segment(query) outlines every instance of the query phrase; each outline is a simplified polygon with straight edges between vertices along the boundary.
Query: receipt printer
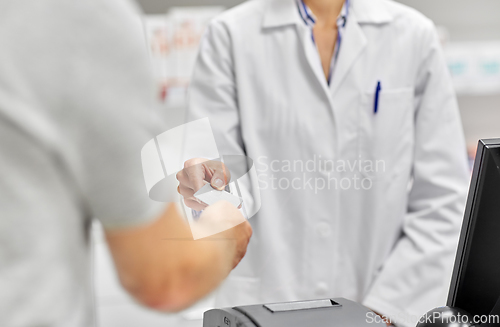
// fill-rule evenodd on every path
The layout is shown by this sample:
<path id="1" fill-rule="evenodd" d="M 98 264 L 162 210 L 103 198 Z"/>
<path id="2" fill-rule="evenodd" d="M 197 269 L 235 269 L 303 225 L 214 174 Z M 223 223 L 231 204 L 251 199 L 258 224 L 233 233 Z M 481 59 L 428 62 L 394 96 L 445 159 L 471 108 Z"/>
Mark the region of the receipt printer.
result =
<path id="1" fill-rule="evenodd" d="M 242 306 L 230 308 L 208 310 L 204 314 L 203 327 L 365 327 L 369 326 L 374 327 L 384 327 L 387 325 L 379 319 L 374 319 L 375 315 L 373 312 L 360 304 L 343 298 L 330 299 L 256 305 Z"/>

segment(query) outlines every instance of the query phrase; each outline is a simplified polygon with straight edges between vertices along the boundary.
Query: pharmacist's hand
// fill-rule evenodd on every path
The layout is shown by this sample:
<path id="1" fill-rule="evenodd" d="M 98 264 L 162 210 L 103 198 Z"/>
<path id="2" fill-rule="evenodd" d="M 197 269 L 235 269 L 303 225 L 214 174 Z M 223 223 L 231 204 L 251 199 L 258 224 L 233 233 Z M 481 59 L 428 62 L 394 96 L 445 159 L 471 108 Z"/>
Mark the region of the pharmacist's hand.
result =
<path id="1" fill-rule="evenodd" d="M 193 235 L 209 235 L 208 238 L 215 240 L 225 254 L 223 258 L 223 264 L 227 269 L 227 273 L 236 267 L 246 253 L 248 244 L 253 232 L 251 226 L 238 209 L 233 205 L 226 201 L 219 201 L 214 204 L 206 208 L 196 223 L 192 225 L 193 231 Z"/>
<path id="2" fill-rule="evenodd" d="M 184 169 L 177 173 L 176 177 L 180 184 L 177 191 L 183 196 L 186 206 L 196 210 L 201 210 L 206 209 L 207 205 L 194 197 L 194 194 L 207 183 L 210 183 L 212 187 L 219 190 L 223 190 L 230 180 L 230 172 L 223 163 L 202 158 L 194 158 L 184 162 Z"/>

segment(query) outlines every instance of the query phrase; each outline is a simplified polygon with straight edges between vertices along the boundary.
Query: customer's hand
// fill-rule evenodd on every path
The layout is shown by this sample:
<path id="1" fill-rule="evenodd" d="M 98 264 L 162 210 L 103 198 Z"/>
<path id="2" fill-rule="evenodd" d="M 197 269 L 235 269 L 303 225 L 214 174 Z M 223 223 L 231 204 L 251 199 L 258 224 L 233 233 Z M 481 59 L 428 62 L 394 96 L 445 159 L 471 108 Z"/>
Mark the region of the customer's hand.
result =
<path id="1" fill-rule="evenodd" d="M 196 210 L 202 210 L 208 206 L 193 196 L 202 187 L 209 182 L 212 187 L 219 190 L 223 190 L 230 180 L 230 172 L 222 162 L 210 160 L 202 158 L 195 158 L 189 160 L 184 163 L 184 169 L 178 172 L 176 176 L 180 184 L 177 191 L 183 196 L 186 206 Z"/>
<path id="2" fill-rule="evenodd" d="M 213 239 L 224 248 L 223 252 L 228 253 L 227 262 L 229 269 L 235 268 L 244 256 L 246 252 L 247 246 L 252 235 L 252 227 L 235 206 L 226 201 L 219 201 L 214 204 L 206 208 L 196 223 L 191 225 L 193 234 L 212 235 L 207 238 Z"/>

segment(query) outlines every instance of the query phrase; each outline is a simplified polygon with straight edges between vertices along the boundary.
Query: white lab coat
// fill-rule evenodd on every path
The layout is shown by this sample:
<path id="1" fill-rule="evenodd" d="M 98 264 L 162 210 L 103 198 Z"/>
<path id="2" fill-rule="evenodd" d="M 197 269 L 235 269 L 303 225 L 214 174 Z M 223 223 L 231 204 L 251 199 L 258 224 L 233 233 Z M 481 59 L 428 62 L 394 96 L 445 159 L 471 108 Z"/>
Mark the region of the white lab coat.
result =
<path id="1" fill-rule="evenodd" d="M 358 301 L 378 312 L 395 317 L 400 325 L 412 325 L 409 319 L 445 302 L 462 217 L 468 182 L 468 170 L 462 129 L 455 96 L 433 23 L 419 13 L 398 3 L 385 0 L 353 0 L 332 81 L 327 85 L 310 32 L 298 14 L 295 0 L 253 0 L 225 12 L 211 23 L 202 42 L 189 95 L 188 120 L 209 117 L 220 154 L 245 154 L 254 160 L 258 172 L 262 205 L 258 214 L 250 219 L 254 232 L 247 255 L 219 290 L 216 306 L 334 297 L 344 297 Z M 340 168 L 342 162 L 355 166 L 359 161 L 383 165 L 379 170 Z M 321 160 L 333 160 L 336 167 L 332 173 L 317 163 Z M 378 111 L 374 113 L 375 88 L 379 80 L 381 84 Z M 331 180 L 331 185 L 321 190 L 313 186 Z M 316 160 L 316 167 L 300 168 L 309 160 Z M 363 178 L 370 178 L 371 186 L 365 180 L 365 191 L 359 183 Z M 357 175 L 359 188 L 353 187 Z"/>

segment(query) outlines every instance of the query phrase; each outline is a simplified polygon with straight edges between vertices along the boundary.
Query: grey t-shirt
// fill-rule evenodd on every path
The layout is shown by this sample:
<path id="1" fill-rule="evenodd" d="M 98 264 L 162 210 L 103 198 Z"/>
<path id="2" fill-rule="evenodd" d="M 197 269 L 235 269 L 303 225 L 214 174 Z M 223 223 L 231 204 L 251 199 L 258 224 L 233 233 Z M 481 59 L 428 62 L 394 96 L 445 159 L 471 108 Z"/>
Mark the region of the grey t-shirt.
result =
<path id="1" fill-rule="evenodd" d="M 166 205 L 149 200 L 142 174 L 140 151 L 143 145 L 162 130 L 153 124 L 154 89 L 140 18 L 136 7 L 125 0 L 0 0 L 0 326 L 93 326 L 92 302 L 90 282 L 89 225 L 92 217 L 98 218 L 106 228 L 117 228 L 148 223 L 157 217 Z"/>

